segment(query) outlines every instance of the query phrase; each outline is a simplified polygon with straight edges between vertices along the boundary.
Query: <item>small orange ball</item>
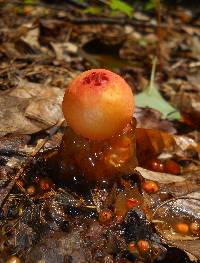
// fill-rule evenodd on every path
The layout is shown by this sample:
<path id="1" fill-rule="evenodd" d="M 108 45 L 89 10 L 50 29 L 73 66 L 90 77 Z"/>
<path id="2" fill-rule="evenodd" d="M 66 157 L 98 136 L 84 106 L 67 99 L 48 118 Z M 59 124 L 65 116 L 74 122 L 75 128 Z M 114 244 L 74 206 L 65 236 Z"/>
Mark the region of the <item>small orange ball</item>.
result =
<path id="1" fill-rule="evenodd" d="M 113 216 L 112 210 L 111 212 L 109 209 L 107 209 L 105 210 L 100 211 L 99 216 L 99 222 L 102 223 L 108 223 L 112 220 Z"/>
<path id="2" fill-rule="evenodd" d="M 182 234 L 187 234 L 189 232 L 189 228 L 188 224 L 184 223 L 178 223 L 177 225 L 176 223 L 175 230 L 176 232 Z"/>
<path id="3" fill-rule="evenodd" d="M 152 181 L 145 181 L 142 186 L 145 191 L 150 194 L 157 193 L 159 190 L 159 188 L 156 182 Z"/>
<path id="4" fill-rule="evenodd" d="M 127 209 L 131 209 L 140 205 L 141 202 L 137 199 L 133 198 L 129 198 L 126 202 Z"/>
<path id="5" fill-rule="evenodd" d="M 195 235 L 200 234 L 200 224 L 198 222 L 194 222 L 190 224 L 190 229 L 191 233 Z"/>
<path id="6" fill-rule="evenodd" d="M 133 241 L 128 244 L 128 249 L 131 254 L 138 254 L 138 250 L 135 242 Z"/>
<path id="7" fill-rule="evenodd" d="M 169 160 L 165 162 L 164 167 L 165 172 L 176 175 L 179 174 L 180 174 L 181 171 L 180 166 L 178 163 L 173 160 Z"/>
<path id="8" fill-rule="evenodd" d="M 34 195 L 36 191 L 36 190 L 35 186 L 31 185 L 27 188 L 27 193 L 30 195 Z"/>
<path id="9" fill-rule="evenodd" d="M 39 183 L 41 190 L 45 191 L 50 190 L 51 184 L 52 186 L 52 181 L 48 178 L 45 178 L 41 179 L 41 181 Z"/>
<path id="10" fill-rule="evenodd" d="M 138 248 L 140 253 L 147 253 L 150 249 L 150 245 L 148 241 L 146 240 L 139 240 L 137 243 Z"/>
<path id="11" fill-rule="evenodd" d="M 148 160 L 146 164 L 146 167 L 150 170 L 157 172 L 164 172 L 164 166 L 162 162 L 160 160 L 156 159 L 150 159 L 152 160 Z"/>
<path id="12" fill-rule="evenodd" d="M 65 93 L 62 105 L 63 113 L 66 120 L 69 125 L 74 131 L 77 134 L 92 140 L 102 140 L 111 138 L 115 134 L 122 130 L 132 119 L 134 108 L 134 97 L 130 87 L 122 77 L 106 69 L 92 69 L 82 73 L 69 83 Z"/>

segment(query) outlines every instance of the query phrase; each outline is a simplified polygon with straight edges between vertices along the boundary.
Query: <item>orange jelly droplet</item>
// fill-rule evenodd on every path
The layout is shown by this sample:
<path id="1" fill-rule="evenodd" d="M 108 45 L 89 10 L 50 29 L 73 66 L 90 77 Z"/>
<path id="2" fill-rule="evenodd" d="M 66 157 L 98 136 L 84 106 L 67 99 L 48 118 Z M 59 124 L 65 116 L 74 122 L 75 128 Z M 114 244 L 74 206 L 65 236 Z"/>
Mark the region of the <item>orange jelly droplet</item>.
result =
<path id="1" fill-rule="evenodd" d="M 99 216 L 99 222 L 102 223 L 108 223 L 112 220 L 113 216 L 113 215 L 112 211 L 111 211 L 107 209 L 108 210 L 104 210 L 100 211 Z"/>
<path id="2" fill-rule="evenodd" d="M 137 245 L 139 249 L 140 253 L 147 253 L 150 249 L 150 245 L 148 241 L 146 240 L 139 240 L 137 243 Z"/>
<path id="3" fill-rule="evenodd" d="M 143 188 L 146 192 L 151 194 L 153 193 L 157 193 L 159 191 L 159 187 L 158 187 L 157 183 L 156 183 L 153 181 L 145 181 L 143 184 Z"/>
<path id="4" fill-rule="evenodd" d="M 138 252 L 136 244 L 133 240 L 132 242 L 130 242 L 128 246 L 129 252 L 135 254 L 136 253 L 137 255 Z"/>
<path id="5" fill-rule="evenodd" d="M 175 227 L 176 232 L 182 234 L 187 234 L 189 232 L 189 228 L 188 224 L 184 223 L 177 223 Z"/>
<path id="6" fill-rule="evenodd" d="M 36 188 L 32 185 L 27 188 L 27 193 L 30 195 L 34 195 L 36 191 Z"/>
<path id="7" fill-rule="evenodd" d="M 40 181 L 40 186 L 41 190 L 45 191 L 50 190 L 51 184 L 52 186 L 52 182 L 49 178 L 45 178 Z"/>
<path id="8" fill-rule="evenodd" d="M 164 172 L 164 166 L 160 160 L 156 159 L 151 159 L 147 161 L 146 166 L 147 168 L 153 171 L 160 172 Z"/>
<path id="9" fill-rule="evenodd" d="M 180 174 L 181 171 L 180 166 L 178 163 L 173 160 L 169 160 L 165 162 L 164 166 L 165 172 L 172 174 L 176 174 L 174 175 Z"/>
<path id="10" fill-rule="evenodd" d="M 137 199 L 133 198 L 129 198 L 126 203 L 128 209 L 131 209 L 140 205 L 142 203 Z"/>
<path id="11" fill-rule="evenodd" d="M 136 251 L 137 251 L 137 247 L 135 243 L 136 242 L 130 242 L 128 247 L 130 252 L 133 253 Z"/>

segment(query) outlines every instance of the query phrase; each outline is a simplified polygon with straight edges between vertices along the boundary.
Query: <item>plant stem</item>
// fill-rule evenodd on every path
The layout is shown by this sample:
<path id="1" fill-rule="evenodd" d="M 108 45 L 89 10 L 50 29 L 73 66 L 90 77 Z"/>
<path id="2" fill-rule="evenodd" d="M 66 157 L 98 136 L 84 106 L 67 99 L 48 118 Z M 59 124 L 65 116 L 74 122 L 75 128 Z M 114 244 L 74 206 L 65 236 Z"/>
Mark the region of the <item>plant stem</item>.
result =
<path id="1" fill-rule="evenodd" d="M 156 7 L 157 23 L 157 36 L 158 40 L 157 45 L 157 55 L 159 63 L 160 71 L 162 71 L 162 50 L 161 46 L 162 42 L 161 25 L 161 5 L 160 0 L 156 0 Z"/>
<path id="2" fill-rule="evenodd" d="M 155 85 L 154 86 L 155 80 L 156 65 L 157 63 L 157 58 L 156 56 L 153 60 L 152 65 L 152 69 L 151 74 L 150 81 L 149 85 L 147 89 L 148 94 L 150 95 Z"/>

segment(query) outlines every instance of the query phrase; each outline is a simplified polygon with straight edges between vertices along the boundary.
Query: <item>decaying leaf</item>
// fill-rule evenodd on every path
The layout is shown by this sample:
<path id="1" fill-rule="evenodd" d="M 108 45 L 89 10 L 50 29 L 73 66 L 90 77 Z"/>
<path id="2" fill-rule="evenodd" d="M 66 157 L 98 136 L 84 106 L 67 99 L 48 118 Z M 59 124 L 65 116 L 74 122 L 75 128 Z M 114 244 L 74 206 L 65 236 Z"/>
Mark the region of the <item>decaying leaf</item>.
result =
<path id="1" fill-rule="evenodd" d="M 171 242 L 170 241 L 171 245 L 172 245 L 177 247 L 188 252 L 194 256 L 199 260 L 200 258 L 200 254 L 199 249 L 200 245 L 200 241 L 199 239 L 197 240 L 187 240 L 185 241 L 179 240 Z"/>
<path id="2" fill-rule="evenodd" d="M 180 109 L 184 116 L 186 123 L 188 123 L 190 125 L 197 127 L 199 127 L 200 119 L 200 93 L 197 89 L 197 91 L 190 92 L 190 93 L 187 91 L 184 92 L 180 90 L 179 94 L 175 94 L 177 95 L 173 98 L 174 104 L 175 105 Z"/>
<path id="3" fill-rule="evenodd" d="M 198 145 L 192 138 L 182 135 L 178 136 L 174 136 L 174 139 L 176 143 L 180 148 L 183 152 L 184 151 L 189 148 L 193 148 L 198 150 Z"/>
<path id="4" fill-rule="evenodd" d="M 25 54 L 28 53 L 32 54 L 36 54 L 40 53 L 39 36 L 39 29 L 37 28 L 32 29 L 28 30 L 28 26 L 26 29 L 27 31 L 26 35 L 21 37 L 15 44 L 16 48 L 21 52 Z"/>
<path id="5" fill-rule="evenodd" d="M 26 108 L 25 115 L 25 116 L 31 119 L 33 119 L 45 124 L 45 125 L 50 126 L 51 126 L 58 122 L 63 116 L 61 108 L 61 105 L 57 103 L 56 102 L 54 99 L 37 99 L 39 100 L 35 100 L 29 104 L 30 105 Z"/>
<path id="6" fill-rule="evenodd" d="M 136 167 L 136 171 L 140 172 L 140 173 L 145 179 L 150 180 L 156 181 L 160 183 L 169 183 L 184 182 L 185 180 L 185 178 L 180 176 L 171 175 L 166 173 L 161 173 L 148 170 L 141 167 Z"/>
<path id="7" fill-rule="evenodd" d="M 83 240 L 80 235 L 80 230 L 78 231 L 74 231 L 70 234 L 67 234 L 63 232 L 57 232 L 51 237 L 46 238 L 46 237 L 36 246 L 32 248 L 27 257 L 27 261 L 31 263 L 47 262 L 52 263 L 56 262 L 58 263 L 62 263 L 64 257 L 68 262 L 68 258 L 72 259 L 74 263 L 85 263 L 86 259 L 84 253 L 84 249 Z"/>
<path id="8" fill-rule="evenodd" d="M 51 42 L 51 46 L 52 46 L 56 55 L 56 59 L 59 60 L 67 60 L 65 61 L 70 62 L 71 60 L 70 54 L 76 54 L 78 50 L 78 46 L 73 43 L 68 42 L 64 43 L 55 43 Z"/>
<path id="9" fill-rule="evenodd" d="M 28 105 L 28 101 L 26 100 L 5 95 L 0 97 L 0 135 L 4 135 L 10 133 L 29 134 L 37 132 L 44 128 L 44 126 L 42 127 L 38 122 L 32 121 L 28 119 L 24 116 L 24 111 L 25 109 Z"/>
<path id="10" fill-rule="evenodd" d="M 59 88 L 33 83 L 26 81 L 21 81 L 18 86 L 5 96 L 3 92 L 0 101 L 1 114 L 0 125 L 0 131 L 2 135 L 9 133 L 31 134 L 50 127 L 62 118 L 61 104 L 64 92 L 64 90 Z"/>
<path id="11" fill-rule="evenodd" d="M 164 120 L 161 118 L 162 116 L 160 112 L 154 109 L 148 108 L 138 108 L 138 106 L 135 110 L 134 115 L 137 121 L 137 128 L 154 129 L 166 132 L 170 134 L 174 134 L 176 133 L 176 129 L 173 126 L 172 122 L 168 121 L 169 120 Z"/>

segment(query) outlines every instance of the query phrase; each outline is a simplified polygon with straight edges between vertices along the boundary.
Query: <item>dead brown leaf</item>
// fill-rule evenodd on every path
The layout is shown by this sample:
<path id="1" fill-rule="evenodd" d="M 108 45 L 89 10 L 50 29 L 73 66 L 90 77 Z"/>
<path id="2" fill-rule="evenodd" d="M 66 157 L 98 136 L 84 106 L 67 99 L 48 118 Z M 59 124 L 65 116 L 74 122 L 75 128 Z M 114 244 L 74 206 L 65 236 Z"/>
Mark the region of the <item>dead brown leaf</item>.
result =
<path id="1" fill-rule="evenodd" d="M 181 176 L 177 176 L 165 173 L 161 173 L 148 170 L 141 167 L 136 167 L 136 170 L 139 171 L 142 176 L 143 177 L 148 180 L 151 180 L 156 181 L 160 183 L 166 184 L 171 183 L 184 182 L 185 180 L 185 178 Z"/>
<path id="2" fill-rule="evenodd" d="M 0 123 L 0 135 L 2 136 L 9 133 L 29 134 L 37 132 L 44 128 L 44 125 L 43 127 L 38 123 L 34 121 L 32 121 L 25 117 L 24 112 L 25 109 L 28 105 L 28 101 L 23 99 L 13 97 L 5 95 L 0 97 L 0 116 L 1 114 Z"/>
<path id="3" fill-rule="evenodd" d="M 50 127 L 55 124 L 58 120 L 62 118 L 62 112 L 61 107 L 62 99 L 64 94 L 64 90 L 59 88 L 39 84 L 21 80 L 18 86 L 9 93 L 5 94 L 5 96 L 3 92 L 0 100 L 1 118 L 0 123 L 1 128 L 0 129 L 1 135 L 6 135 L 4 134 L 10 133 L 31 134 Z"/>
<path id="4" fill-rule="evenodd" d="M 137 121 L 137 128 L 154 129 L 155 129 L 166 132 L 172 134 L 176 133 L 176 129 L 174 128 L 172 123 L 170 121 L 164 120 L 161 118 L 161 114 L 160 112 L 153 109 L 147 108 L 136 108 L 134 115 Z"/>

